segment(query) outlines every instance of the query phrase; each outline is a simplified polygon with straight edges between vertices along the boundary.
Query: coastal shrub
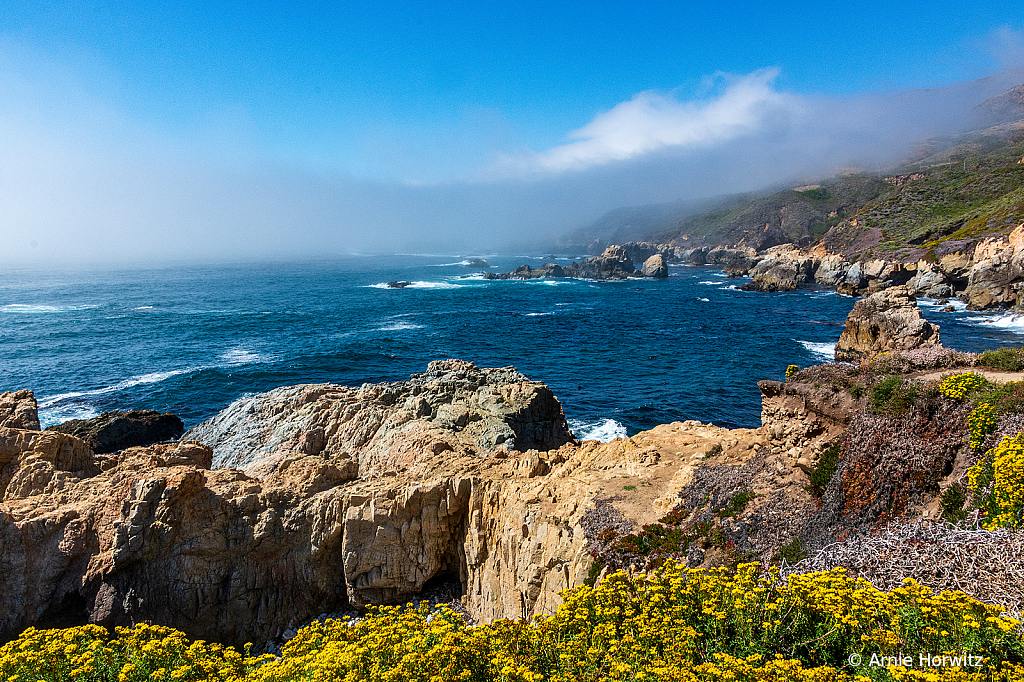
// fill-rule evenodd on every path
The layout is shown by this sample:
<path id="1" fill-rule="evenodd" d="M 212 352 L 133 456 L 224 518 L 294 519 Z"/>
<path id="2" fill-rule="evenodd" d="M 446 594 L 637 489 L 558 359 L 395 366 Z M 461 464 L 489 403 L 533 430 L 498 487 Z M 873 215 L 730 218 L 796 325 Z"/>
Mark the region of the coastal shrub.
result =
<path id="1" fill-rule="evenodd" d="M 809 484 L 805 489 L 815 497 L 820 499 L 831 481 L 839 464 L 841 453 L 841 443 L 837 440 L 820 453 L 817 463 L 809 472 Z"/>
<path id="2" fill-rule="evenodd" d="M 916 382 L 908 381 L 899 376 L 889 376 L 876 384 L 871 391 L 870 400 L 873 411 L 878 414 L 886 414 L 897 415 L 906 413 L 912 407 L 920 389 Z"/>
<path id="3" fill-rule="evenodd" d="M 983 402 L 978 404 L 967 418 L 970 436 L 970 446 L 973 451 L 980 451 L 986 435 L 993 433 L 997 425 L 996 410 L 994 406 Z"/>
<path id="4" fill-rule="evenodd" d="M 1024 349 L 1016 348 L 1003 347 L 998 349 L 985 351 L 978 356 L 977 365 L 1010 372 L 1016 372 L 1024 370 L 1024 357 L 1021 356 Z"/>
<path id="5" fill-rule="evenodd" d="M 954 375 L 946 378 L 940 383 L 939 388 L 940 393 L 948 398 L 956 400 L 964 400 L 972 394 L 986 390 L 991 390 L 996 386 L 980 375 L 972 372 Z"/>
<path id="6" fill-rule="evenodd" d="M 30 627 L 16 639 L 0 648 L 0 680 L 7 682 L 24 680 L 54 682 L 69 680 L 140 682 L 151 680 L 216 681 L 243 680 L 274 656 L 253 657 L 241 654 L 234 648 L 198 640 L 190 642 L 184 633 L 171 628 L 144 624 L 129 628 L 116 627 L 114 637 L 103 627 L 92 625 L 62 629 L 41 630 Z"/>
<path id="7" fill-rule="evenodd" d="M 799 371 L 799 367 L 795 364 L 791 364 L 787 367 L 785 376 L 787 383 L 791 377 Z"/>
<path id="8" fill-rule="evenodd" d="M 122 668 L 72 676 L 70 670 L 55 672 L 51 661 L 95 648 L 122 651 L 148 666 L 165 664 L 195 649 L 195 662 L 208 667 L 207 677 L 177 675 L 172 667 L 153 668 L 153 679 L 208 679 L 265 682 L 324 680 L 402 682 L 612 682 L 642 680 L 680 682 L 742 681 L 852 681 L 857 674 L 869 679 L 962 681 L 988 679 L 1022 679 L 1024 648 L 1016 631 L 1019 623 L 1002 615 L 1000 607 L 986 605 L 958 592 L 935 593 L 910 579 L 886 593 L 840 569 L 780 577 L 778 569 L 762 571 L 757 564 L 741 564 L 734 573 L 723 569 L 686 569 L 673 561 L 648 574 L 613 573 L 594 588 L 582 586 L 563 593 L 563 603 L 553 615 L 467 627 L 460 614 L 426 604 L 372 608 L 357 623 L 347 619 L 312 622 L 282 647 L 280 657 L 246 657 L 229 648 L 197 642 L 188 645 L 182 634 L 165 628 L 160 638 L 177 641 L 167 658 L 159 645 L 146 652 L 147 641 L 135 639 L 127 629 L 109 640 L 101 628 L 40 631 L 30 630 L 0 649 L 0 680 L 123 680 L 144 678 Z M 869 666 L 870 656 L 908 653 L 966 652 L 986 658 L 983 678 L 975 668 L 944 669 L 937 678 L 917 676 L 913 670 Z M 48 655 L 27 660 L 17 652 L 40 647 L 43 641 Z M 850 654 L 861 655 L 861 664 L 850 666 Z"/>
<path id="9" fill-rule="evenodd" d="M 806 558 L 807 554 L 805 544 L 801 538 L 797 537 L 790 542 L 779 547 L 779 554 L 789 565 L 793 565 Z"/>
<path id="10" fill-rule="evenodd" d="M 1001 528 L 1020 528 L 1024 519 L 1024 433 L 1015 437 L 1004 437 L 998 445 L 990 450 L 973 466 L 968 470 L 968 486 L 973 495 L 973 502 L 986 514 L 981 526 L 988 529 Z"/>
<path id="11" fill-rule="evenodd" d="M 967 514 L 964 508 L 967 499 L 964 488 L 961 484 L 955 482 L 945 488 L 940 496 L 940 505 L 942 509 L 942 517 L 946 520 L 954 523 L 962 520 L 966 518 Z"/>

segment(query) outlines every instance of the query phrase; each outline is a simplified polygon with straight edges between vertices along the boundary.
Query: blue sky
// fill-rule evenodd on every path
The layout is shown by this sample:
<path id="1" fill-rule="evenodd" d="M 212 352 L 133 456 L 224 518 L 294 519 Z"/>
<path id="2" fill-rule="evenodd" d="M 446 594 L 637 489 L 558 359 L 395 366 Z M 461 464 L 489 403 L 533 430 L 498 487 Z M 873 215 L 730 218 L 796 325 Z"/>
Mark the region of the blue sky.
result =
<path id="1" fill-rule="evenodd" d="M 317 3 L 8 2 L 0 8 L 0 131 L 0 200 L 8 209 L 0 234 L 32 231 L 49 250 L 85 234 L 111 251 L 134 226 L 137 244 L 123 247 L 124 258 L 152 254 L 155 239 L 175 230 L 209 235 L 210 254 L 228 255 L 247 228 L 264 235 L 250 255 L 272 252 L 282 236 L 301 227 L 338 250 L 363 248 L 353 231 L 388 236 L 396 249 L 419 233 L 398 224 L 428 213 L 439 224 L 493 224 L 492 245 L 513 233 L 565 230 L 623 202 L 666 201 L 709 192 L 736 191 L 802 174 L 877 160 L 873 151 L 951 126 L 949 117 L 872 133 L 892 117 L 886 98 L 909 89 L 948 87 L 1024 63 L 1024 13 L 1015 2 L 922 3 L 451 3 L 373 2 Z M 738 139 L 761 148 L 766 133 L 790 162 L 776 169 L 731 167 Z M 781 138 L 780 130 L 806 125 L 811 111 L 862 112 L 836 129 Z M 669 164 L 669 180 L 644 192 L 642 184 Z M 523 210 L 523 224 L 501 218 L 511 205 Z M 688 182 L 691 175 L 708 176 L 704 164 L 723 182 Z M 447 245 L 468 244 L 464 233 L 454 228 Z M 808 149 L 790 149 L 803 138 Z"/>

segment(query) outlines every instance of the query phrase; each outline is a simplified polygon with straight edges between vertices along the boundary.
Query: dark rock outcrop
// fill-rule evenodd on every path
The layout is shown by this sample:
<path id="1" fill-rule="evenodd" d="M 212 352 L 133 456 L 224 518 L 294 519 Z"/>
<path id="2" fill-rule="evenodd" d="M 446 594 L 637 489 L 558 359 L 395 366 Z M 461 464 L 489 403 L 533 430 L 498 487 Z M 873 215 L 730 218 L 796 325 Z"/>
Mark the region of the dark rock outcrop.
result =
<path id="1" fill-rule="evenodd" d="M 182 433 L 184 426 L 180 418 L 170 413 L 161 413 L 151 410 L 135 410 L 130 412 L 118 411 L 107 411 L 96 417 L 86 420 L 73 420 L 54 426 L 50 426 L 47 430 L 73 435 L 85 441 L 95 454 L 107 454 L 130 447 L 146 446 L 156 443 L 177 439 Z"/>
<path id="2" fill-rule="evenodd" d="M 856 302 L 847 318 L 845 329 L 836 345 L 835 358 L 837 362 L 856 362 L 881 352 L 896 350 L 908 350 L 924 346 L 941 345 L 938 326 L 927 322 L 905 286 L 897 286 L 876 293 Z"/>
<path id="3" fill-rule="evenodd" d="M 641 276 L 627 250 L 621 246 L 614 245 L 608 247 L 601 255 L 584 259 L 566 266 L 547 263 L 536 269 L 525 264 L 507 273 L 487 273 L 486 279 L 528 279 L 550 277 L 569 277 L 602 280 L 618 280 Z"/>

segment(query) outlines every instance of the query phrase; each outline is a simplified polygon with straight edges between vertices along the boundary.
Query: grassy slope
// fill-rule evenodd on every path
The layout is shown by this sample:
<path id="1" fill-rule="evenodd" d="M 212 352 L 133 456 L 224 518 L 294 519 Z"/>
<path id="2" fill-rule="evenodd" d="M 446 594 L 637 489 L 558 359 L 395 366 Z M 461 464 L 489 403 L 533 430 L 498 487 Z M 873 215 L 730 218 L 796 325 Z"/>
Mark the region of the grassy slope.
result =
<path id="1" fill-rule="evenodd" d="M 1024 221 L 1024 151 L 1024 120 L 956 138 L 934 141 L 920 150 L 916 158 L 885 175 L 851 175 L 822 181 L 820 189 L 797 191 L 789 189 L 724 208 L 687 217 L 676 228 L 657 236 L 657 241 L 680 243 L 738 244 L 744 243 L 759 247 L 790 241 L 806 246 L 821 239 L 830 250 L 845 253 L 854 258 L 876 256 L 916 260 L 942 244 L 970 242 L 1008 232 Z"/>

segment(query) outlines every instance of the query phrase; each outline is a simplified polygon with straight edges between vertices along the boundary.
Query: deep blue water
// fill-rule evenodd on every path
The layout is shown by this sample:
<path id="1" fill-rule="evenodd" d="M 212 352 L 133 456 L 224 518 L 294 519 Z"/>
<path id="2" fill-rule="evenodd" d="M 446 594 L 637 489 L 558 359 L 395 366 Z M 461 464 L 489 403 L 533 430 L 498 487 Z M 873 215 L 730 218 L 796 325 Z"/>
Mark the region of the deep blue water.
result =
<path id="1" fill-rule="evenodd" d="M 606 435 L 623 428 L 630 434 L 670 420 L 697 419 L 731 427 L 759 425 L 760 401 L 756 380 L 783 377 L 787 364 L 809 365 L 826 360 L 854 300 L 819 289 L 766 295 L 735 290 L 741 282 L 710 268 L 673 267 L 668 281 L 484 281 L 454 256 L 355 257 L 328 261 L 55 271 L 7 270 L 0 279 L 0 390 L 34 389 L 44 425 L 90 416 L 107 409 L 153 409 L 178 413 L 189 427 L 211 416 L 240 395 L 291 384 L 330 381 L 349 385 L 407 378 L 432 360 L 457 357 L 485 366 L 511 366 L 551 386 L 580 436 L 604 424 Z M 1023 341 L 1024 324 L 1006 315 L 942 311 L 936 306 L 924 306 L 928 319 L 941 325 L 944 345 L 975 351 Z M 543 261 L 520 256 L 487 257 L 496 272 Z M 390 280 L 414 281 L 414 286 L 397 290 L 382 286 Z"/>

